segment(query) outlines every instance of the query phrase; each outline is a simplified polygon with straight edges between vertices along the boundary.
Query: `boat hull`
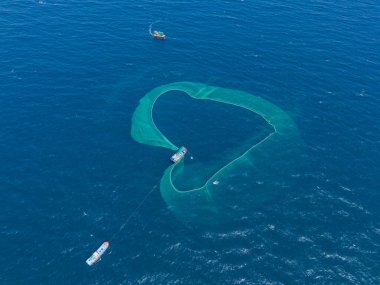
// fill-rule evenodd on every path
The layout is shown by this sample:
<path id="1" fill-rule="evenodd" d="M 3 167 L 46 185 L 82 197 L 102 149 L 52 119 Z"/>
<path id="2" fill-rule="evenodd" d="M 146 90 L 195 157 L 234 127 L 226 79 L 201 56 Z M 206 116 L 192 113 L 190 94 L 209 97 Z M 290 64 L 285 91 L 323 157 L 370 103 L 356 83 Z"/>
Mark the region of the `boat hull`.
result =
<path id="1" fill-rule="evenodd" d="M 109 246 L 109 242 L 106 241 L 86 260 L 86 263 L 90 266 L 91 266 L 96 263 L 100 260 L 102 255 L 105 253 Z"/>

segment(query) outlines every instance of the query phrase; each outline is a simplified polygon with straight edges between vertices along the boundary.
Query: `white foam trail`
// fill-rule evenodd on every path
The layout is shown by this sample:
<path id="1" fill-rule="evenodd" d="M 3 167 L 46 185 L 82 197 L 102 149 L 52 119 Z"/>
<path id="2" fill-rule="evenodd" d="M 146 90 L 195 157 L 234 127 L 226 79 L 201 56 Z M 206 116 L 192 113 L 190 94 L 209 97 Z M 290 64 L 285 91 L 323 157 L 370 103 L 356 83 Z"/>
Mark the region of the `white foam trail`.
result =
<path id="1" fill-rule="evenodd" d="M 160 20 L 156 21 L 150 24 L 149 27 L 149 33 L 152 37 L 153 35 L 152 30 L 152 26 L 156 23 L 160 22 Z"/>

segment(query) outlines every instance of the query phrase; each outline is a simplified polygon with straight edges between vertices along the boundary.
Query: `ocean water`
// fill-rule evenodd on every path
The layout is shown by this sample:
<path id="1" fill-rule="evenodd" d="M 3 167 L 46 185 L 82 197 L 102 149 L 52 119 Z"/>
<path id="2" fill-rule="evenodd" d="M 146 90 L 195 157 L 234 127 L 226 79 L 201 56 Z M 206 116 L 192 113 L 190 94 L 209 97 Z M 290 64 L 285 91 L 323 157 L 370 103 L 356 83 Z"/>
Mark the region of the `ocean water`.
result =
<path id="1" fill-rule="evenodd" d="M 0 259 L 0 284 L 376 284 L 380 284 L 380 213 L 379 209 L 380 141 L 380 9 L 377 1 L 325 0 L 289 1 L 258 0 L 226 1 L 142 1 L 2 0 L 0 4 L 0 237 L 2 248 Z M 304 145 L 301 164 L 299 158 L 289 159 L 287 167 L 294 170 L 292 187 L 282 187 L 280 195 L 261 200 L 255 194 L 262 181 L 252 181 L 239 187 L 231 187 L 231 193 L 241 193 L 223 208 L 227 218 L 206 225 L 200 221 L 184 222 L 174 216 L 160 196 L 159 181 L 169 162 L 170 151 L 135 143 L 130 136 L 131 116 L 141 97 L 154 87 L 177 81 L 191 81 L 246 91 L 263 97 L 291 114 L 299 129 Z M 176 143 L 190 145 L 193 156 L 212 164 L 216 153 L 227 153 L 241 146 L 239 142 L 266 131 L 264 123 L 257 117 L 222 105 L 186 101 L 180 94 L 169 94 L 160 101 L 155 114 L 158 123 Z M 101 262 L 90 268 L 84 261 L 104 240 L 110 240 L 111 246 Z M 168 37 L 165 41 L 153 40 L 148 33 L 149 24 L 158 20 L 154 27 L 164 31 Z M 134 210 L 152 189 L 151 193 L 136 213 Z M 273 172 L 273 182 L 280 178 Z M 171 96 L 180 98 L 175 103 Z"/>

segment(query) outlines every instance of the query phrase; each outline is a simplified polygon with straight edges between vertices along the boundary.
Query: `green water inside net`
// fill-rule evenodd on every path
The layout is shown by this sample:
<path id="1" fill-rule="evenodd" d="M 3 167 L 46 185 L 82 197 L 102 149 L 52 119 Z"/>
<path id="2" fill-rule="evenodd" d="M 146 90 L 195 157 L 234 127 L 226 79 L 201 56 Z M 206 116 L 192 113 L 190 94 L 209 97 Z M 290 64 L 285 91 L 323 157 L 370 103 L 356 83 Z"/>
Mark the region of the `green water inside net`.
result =
<path id="1" fill-rule="evenodd" d="M 259 97 L 242 91 L 210 86 L 201 83 L 185 82 L 177 82 L 157 87 L 147 93 L 140 101 L 133 115 L 131 133 L 133 139 L 140 143 L 169 149 L 175 152 L 180 146 L 175 145 L 159 130 L 153 119 L 153 109 L 156 102 L 159 97 L 170 91 L 182 91 L 194 99 L 209 100 L 246 109 L 260 115 L 271 127 L 272 131 L 259 141 L 247 146 L 243 143 L 236 151 L 236 156 L 210 176 L 203 184 L 191 189 L 178 189 L 173 181 L 186 178 L 186 165 L 185 159 L 176 164 L 172 164 L 164 171 L 160 184 L 160 189 L 163 199 L 176 216 L 185 219 L 193 217 L 214 215 L 222 209 L 221 205 L 230 198 L 228 192 L 234 192 L 243 197 L 245 193 L 240 193 L 239 189 L 250 188 L 258 201 L 265 197 L 286 187 L 288 179 L 295 172 L 289 166 L 289 162 L 299 155 L 298 150 L 300 143 L 297 127 L 291 117 L 279 107 Z M 214 185 L 213 181 L 219 181 L 218 185 Z"/>

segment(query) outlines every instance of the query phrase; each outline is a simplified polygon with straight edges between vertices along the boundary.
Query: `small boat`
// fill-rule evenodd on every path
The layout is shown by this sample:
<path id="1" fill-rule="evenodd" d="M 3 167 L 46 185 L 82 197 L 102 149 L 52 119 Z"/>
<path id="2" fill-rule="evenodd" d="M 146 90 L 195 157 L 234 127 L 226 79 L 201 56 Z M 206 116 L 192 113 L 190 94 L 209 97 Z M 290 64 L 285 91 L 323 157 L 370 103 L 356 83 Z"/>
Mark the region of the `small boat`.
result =
<path id="1" fill-rule="evenodd" d="M 86 262 L 89 266 L 93 266 L 92 265 L 100 260 L 102 255 L 103 255 L 108 248 L 109 247 L 109 243 L 110 242 L 106 241 L 86 260 Z"/>
<path id="2" fill-rule="evenodd" d="M 187 148 L 186 148 L 183 146 L 179 148 L 176 153 L 172 155 L 170 159 L 173 163 L 177 163 L 178 162 L 184 157 L 187 152 Z"/>
<path id="3" fill-rule="evenodd" d="M 154 38 L 161 39 L 165 39 L 166 37 L 166 36 L 163 32 L 159 31 L 154 31 L 152 35 Z"/>
<path id="4" fill-rule="evenodd" d="M 220 181 L 217 180 L 213 181 L 214 186 L 215 185 L 218 185 L 220 183 L 218 182 Z"/>

